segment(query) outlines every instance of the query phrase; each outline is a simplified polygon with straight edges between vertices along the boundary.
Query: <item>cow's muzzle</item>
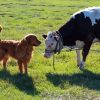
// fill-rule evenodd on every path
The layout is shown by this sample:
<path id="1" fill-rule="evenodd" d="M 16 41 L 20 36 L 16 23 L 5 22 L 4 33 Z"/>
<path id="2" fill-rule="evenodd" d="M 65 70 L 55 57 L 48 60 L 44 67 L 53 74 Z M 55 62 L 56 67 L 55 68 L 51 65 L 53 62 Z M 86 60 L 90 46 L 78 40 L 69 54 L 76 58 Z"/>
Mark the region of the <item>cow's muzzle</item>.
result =
<path id="1" fill-rule="evenodd" d="M 53 51 L 45 49 L 45 53 L 43 54 L 45 58 L 49 58 L 55 53 Z"/>

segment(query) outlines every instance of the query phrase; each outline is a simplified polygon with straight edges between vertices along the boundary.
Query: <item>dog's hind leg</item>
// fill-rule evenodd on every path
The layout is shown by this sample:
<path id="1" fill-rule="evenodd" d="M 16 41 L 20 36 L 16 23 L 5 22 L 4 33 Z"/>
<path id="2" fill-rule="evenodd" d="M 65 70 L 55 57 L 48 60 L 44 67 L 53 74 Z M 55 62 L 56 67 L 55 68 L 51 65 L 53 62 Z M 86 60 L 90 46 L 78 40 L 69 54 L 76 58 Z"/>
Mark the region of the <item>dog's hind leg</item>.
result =
<path id="1" fill-rule="evenodd" d="M 27 66 L 28 68 L 27 63 L 23 63 L 25 72 L 25 74 L 29 74 L 27 72 Z"/>
<path id="2" fill-rule="evenodd" d="M 6 64 L 9 57 L 7 56 L 6 55 L 3 59 L 3 66 L 5 70 L 7 69 Z"/>

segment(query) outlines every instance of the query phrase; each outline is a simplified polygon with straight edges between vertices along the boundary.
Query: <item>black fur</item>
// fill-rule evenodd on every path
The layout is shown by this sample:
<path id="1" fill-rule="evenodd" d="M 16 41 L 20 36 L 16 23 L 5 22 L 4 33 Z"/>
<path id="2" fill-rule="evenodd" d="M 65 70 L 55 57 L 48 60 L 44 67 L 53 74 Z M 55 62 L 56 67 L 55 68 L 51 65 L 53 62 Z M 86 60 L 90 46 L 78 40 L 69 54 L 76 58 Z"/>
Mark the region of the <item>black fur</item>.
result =
<path id="1" fill-rule="evenodd" d="M 84 41 L 84 43 L 87 38 L 89 34 L 94 35 L 95 35 L 93 31 L 93 27 L 90 19 L 88 18 L 90 17 L 86 17 L 86 19 L 83 13 L 79 13 L 81 14 L 78 14 L 74 17 L 76 18 L 72 18 L 58 30 L 61 34 L 63 39 L 64 45 L 67 46 L 71 46 L 75 45 L 75 41 L 78 40 Z"/>

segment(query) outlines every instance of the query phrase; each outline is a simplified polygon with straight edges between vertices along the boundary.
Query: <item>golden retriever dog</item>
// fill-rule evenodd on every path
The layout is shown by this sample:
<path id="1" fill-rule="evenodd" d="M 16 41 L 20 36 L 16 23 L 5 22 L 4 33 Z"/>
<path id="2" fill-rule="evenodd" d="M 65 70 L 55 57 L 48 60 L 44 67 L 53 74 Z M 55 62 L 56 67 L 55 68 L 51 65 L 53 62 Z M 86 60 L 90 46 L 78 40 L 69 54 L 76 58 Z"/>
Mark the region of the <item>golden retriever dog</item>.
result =
<path id="1" fill-rule="evenodd" d="M 6 68 L 6 64 L 9 57 L 15 58 L 17 60 L 20 72 L 21 73 L 23 73 L 23 68 L 25 72 L 27 75 L 27 69 L 29 61 L 30 61 L 33 49 L 34 46 L 39 46 L 41 43 L 37 38 L 36 36 L 32 34 L 28 34 L 28 35 L 24 37 L 21 41 L 9 40 L 1 40 L 0 43 L 0 61 L 3 61 L 3 66 L 5 70 Z"/>

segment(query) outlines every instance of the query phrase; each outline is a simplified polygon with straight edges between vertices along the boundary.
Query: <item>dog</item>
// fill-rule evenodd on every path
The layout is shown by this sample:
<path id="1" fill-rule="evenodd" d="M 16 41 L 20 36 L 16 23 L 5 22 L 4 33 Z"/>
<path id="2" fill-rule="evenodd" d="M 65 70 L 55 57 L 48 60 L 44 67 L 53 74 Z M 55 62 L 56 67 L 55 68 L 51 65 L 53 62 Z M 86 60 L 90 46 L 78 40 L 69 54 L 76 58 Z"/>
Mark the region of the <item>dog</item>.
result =
<path id="1" fill-rule="evenodd" d="M 39 46 L 41 43 L 37 38 L 36 36 L 32 34 L 28 34 L 28 35 L 24 37 L 21 41 L 9 40 L 1 40 L 0 43 L 0 61 L 3 61 L 3 66 L 5 70 L 7 69 L 6 66 L 7 60 L 8 62 L 9 57 L 15 58 L 17 61 L 19 68 L 20 73 L 23 73 L 23 68 L 24 70 L 27 75 L 27 70 L 28 64 L 31 58 L 34 45 L 35 46 Z"/>

